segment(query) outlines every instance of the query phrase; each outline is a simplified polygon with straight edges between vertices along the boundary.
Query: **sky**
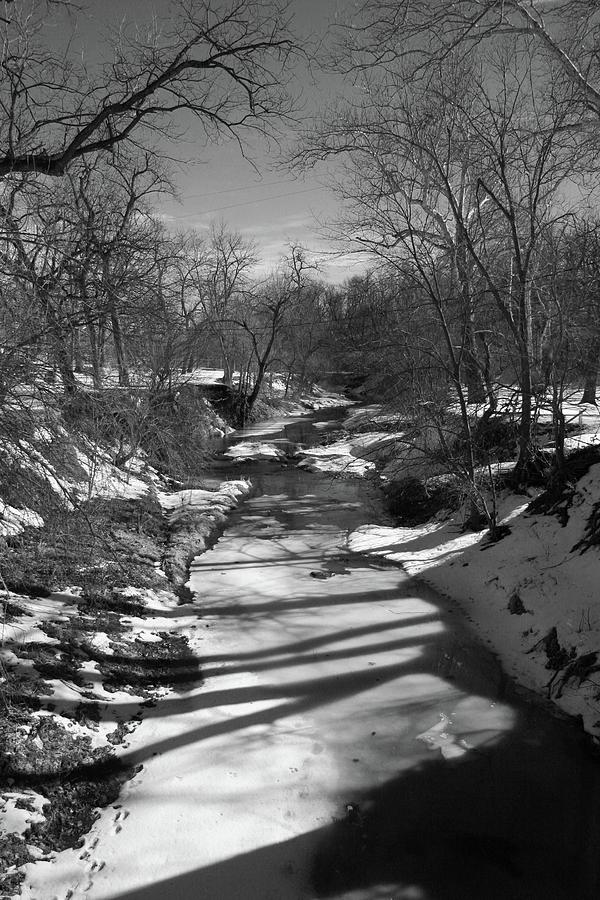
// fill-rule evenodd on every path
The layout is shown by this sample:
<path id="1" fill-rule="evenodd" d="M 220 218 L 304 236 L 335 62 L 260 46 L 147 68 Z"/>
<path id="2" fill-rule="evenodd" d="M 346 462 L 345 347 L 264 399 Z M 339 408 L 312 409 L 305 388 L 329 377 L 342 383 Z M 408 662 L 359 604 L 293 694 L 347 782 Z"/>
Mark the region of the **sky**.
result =
<path id="1" fill-rule="evenodd" d="M 259 144 L 252 149 L 252 162 L 244 158 L 234 141 L 216 146 L 203 147 L 190 130 L 186 144 L 176 146 L 175 151 L 186 160 L 176 168 L 175 179 L 179 199 L 164 197 L 156 203 L 156 213 L 171 227 L 208 231 L 212 223 L 224 223 L 257 245 L 260 258 L 259 272 L 267 272 L 276 268 L 291 243 L 304 245 L 319 264 L 321 277 L 329 281 L 341 281 L 365 269 L 365 260 L 348 254 L 340 257 L 339 250 L 325 236 L 326 224 L 334 219 L 339 206 L 337 198 L 329 187 L 324 172 L 295 177 L 280 166 L 274 152 Z M 84 52 L 93 58 L 96 43 L 104 27 L 123 18 L 142 23 L 153 13 L 159 19 L 166 16 L 169 0 L 104 0 L 100 5 L 89 1 L 83 15 L 77 14 L 77 28 Z M 343 21 L 351 16 L 355 0 L 292 0 L 290 5 L 294 18 L 294 30 L 301 35 L 323 36 L 330 21 Z M 335 92 L 335 82 L 325 74 L 310 74 L 307 66 L 297 69 L 297 88 L 303 93 L 306 111 L 316 110 L 319 101 L 330 101 Z"/>

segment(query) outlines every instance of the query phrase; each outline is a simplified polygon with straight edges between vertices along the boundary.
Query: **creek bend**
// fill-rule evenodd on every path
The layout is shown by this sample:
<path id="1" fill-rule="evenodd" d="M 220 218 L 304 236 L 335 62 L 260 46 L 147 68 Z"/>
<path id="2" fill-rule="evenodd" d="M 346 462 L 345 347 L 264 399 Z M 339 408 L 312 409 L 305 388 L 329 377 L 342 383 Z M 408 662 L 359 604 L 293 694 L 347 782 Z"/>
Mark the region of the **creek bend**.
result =
<path id="1" fill-rule="evenodd" d="M 312 474 L 278 461 L 231 464 L 230 476 L 250 475 L 256 493 L 238 509 L 215 547 L 195 560 L 190 581 L 205 629 L 199 651 L 206 682 L 182 712 L 194 725 L 195 742 L 173 750 L 168 766 L 183 779 L 178 789 L 185 809 L 169 839 L 169 860 L 161 884 L 122 897 L 208 898 L 212 900 L 295 900 L 323 897 L 372 900 L 587 900 L 600 896 L 600 769 L 575 726 L 520 698 L 495 660 L 447 602 L 394 566 L 346 550 L 347 534 L 359 525 L 378 521 L 367 484 Z M 313 422 L 336 419 L 341 413 L 325 410 L 296 423 L 254 428 L 234 439 L 319 442 Z"/>

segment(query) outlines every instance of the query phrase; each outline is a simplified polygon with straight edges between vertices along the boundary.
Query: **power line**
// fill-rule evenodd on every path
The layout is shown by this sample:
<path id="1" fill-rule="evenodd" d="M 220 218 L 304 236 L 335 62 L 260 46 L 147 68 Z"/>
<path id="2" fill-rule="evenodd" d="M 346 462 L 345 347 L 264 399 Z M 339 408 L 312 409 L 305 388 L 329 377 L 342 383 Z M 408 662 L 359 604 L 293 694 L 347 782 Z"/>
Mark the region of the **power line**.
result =
<path id="1" fill-rule="evenodd" d="M 253 184 L 249 184 L 231 188 L 214 191 L 208 191 L 196 194 L 186 195 L 186 200 L 230 193 L 234 193 L 239 191 L 252 190 L 269 186 L 275 186 L 283 184 L 289 184 L 289 179 L 283 179 L 269 182 L 260 182 Z"/>
<path id="2" fill-rule="evenodd" d="M 249 205 L 257 204 L 271 200 L 284 198 L 321 190 L 320 186 L 315 188 L 304 189 L 299 191 L 287 192 L 277 195 L 245 201 L 238 203 L 210 209 L 183 215 L 172 218 L 180 219 L 193 218 L 213 213 Z"/>

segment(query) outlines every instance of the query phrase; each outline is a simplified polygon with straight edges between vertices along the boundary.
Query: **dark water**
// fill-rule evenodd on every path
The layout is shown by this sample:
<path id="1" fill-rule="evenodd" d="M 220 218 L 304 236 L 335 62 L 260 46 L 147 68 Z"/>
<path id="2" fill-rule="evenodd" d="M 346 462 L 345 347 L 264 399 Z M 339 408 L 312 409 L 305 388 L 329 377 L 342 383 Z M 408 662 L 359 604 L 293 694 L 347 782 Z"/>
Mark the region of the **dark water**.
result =
<path id="1" fill-rule="evenodd" d="M 295 448 L 306 448 L 320 444 L 327 433 L 341 428 L 343 421 L 348 414 L 348 407 L 332 407 L 334 408 L 319 410 L 314 412 L 250 426 L 231 433 L 226 440 L 226 446 L 247 441 L 264 441 L 275 444 L 291 452 Z"/>
<path id="2" fill-rule="evenodd" d="M 482 719 L 480 730 L 471 722 L 469 736 L 473 750 L 455 759 L 443 758 L 439 752 L 414 765 L 400 766 L 397 777 L 388 778 L 346 801 L 353 802 L 332 823 L 311 836 L 311 874 L 315 897 L 409 900 L 600 900 L 600 765 L 576 723 L 552 715 L 540 702 L 529 702 L 504 674 L 495 657 L 474 637 L 451 604 L 403 575 L 396 590 L 415 593 L 435 604 L 444 623 L 443 633 L 427 647 L 422 666 L 453 684 L 458 692 L 510 706 L 513 724 L 488 741 L 488 724 Z M 251 476 L 258 493 L 243 509 L 249 528 L 259 527 L 262 513 L 272 518 L 274 508 L 283 533 L 311 526 L 330 521 L 332 495 L 338 504 L 353 507 L 341 517 L 349 529 L 374 518 L 372 510 L 361 509 L 357 503 L 369 501 L 363 485 L 352 480 L 337 485 L 332 493 L 331 481 L 295 468 L 292 464 L 250 462 L 230 466 L 227 474 Z M 323 430 L 314 429 L 314 423 L 326 420 L 334 430 L 346 411 L 327 410 L 284 425 L 277 433 L 256 427 L 235 436 L 235 440 L 277 440 L 285 449 L 319 443 Z M 253 868 L 272 865 L 296 851 L 292 845 L 306 839 L 302 837 L 258 851 L 243 863 Z M 417 718 L 427 706 L 427 699 L 416 695 L 412 714 Z M 348 565 L 364 569 L 373 562 L 358 555 Z M 321 494 L 330 498 L 322 513 L 314 499 Z M 312 497 L 308 514 L 302 511 L 303 496 Z M 373 572 L 373 589 L 376 594 L 377 572 Z"/>

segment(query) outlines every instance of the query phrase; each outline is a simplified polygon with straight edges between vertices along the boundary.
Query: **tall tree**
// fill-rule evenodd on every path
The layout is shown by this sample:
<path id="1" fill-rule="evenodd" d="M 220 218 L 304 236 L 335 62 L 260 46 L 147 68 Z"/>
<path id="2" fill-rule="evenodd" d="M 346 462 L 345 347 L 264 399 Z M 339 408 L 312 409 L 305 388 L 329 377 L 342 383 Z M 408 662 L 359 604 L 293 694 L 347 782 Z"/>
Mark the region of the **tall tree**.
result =
<path id="1" fill-rule="evenodd" d="M 408 263 L 407 271 L 419 282 L 434 314 L 468 432 L 467 400 L 477 398 L 478 381 L 486 372 L 485 356 L 480 364 L 475 349 L 476 323 L 475 286 L 481 297 L 492 298 L 512 342 L 521 394 L 519 453 L 515 477 L 525 478 L 534 458 L 533 413 L 537 361 L 533 330 L 532 290 L 541 236 L 563 212 L 557 194 L 567 178 L 576 177 L 585 151 L 568 127 L 571 113 L 570 98 L 549 88 L 541 97 L 530 77 L 531 56 L 515 46 L 488 53 L 476 63 L 449 58 L 423 81 L 409 80 L 403 64 L 395 67 L 384 53 L 381 66 L 363 74 L 357 101 L 331 116 L 311 138 L 302 158 L 312 161 L 343 154 L 346 160 L 342 186 L 350 200 L 344 229 L 352 240 L 400 268 Z M 482 341 L 489 324 L 479 315 Z M 462 383 L 467 383 L 468 395 L 463 399 Z"/>

